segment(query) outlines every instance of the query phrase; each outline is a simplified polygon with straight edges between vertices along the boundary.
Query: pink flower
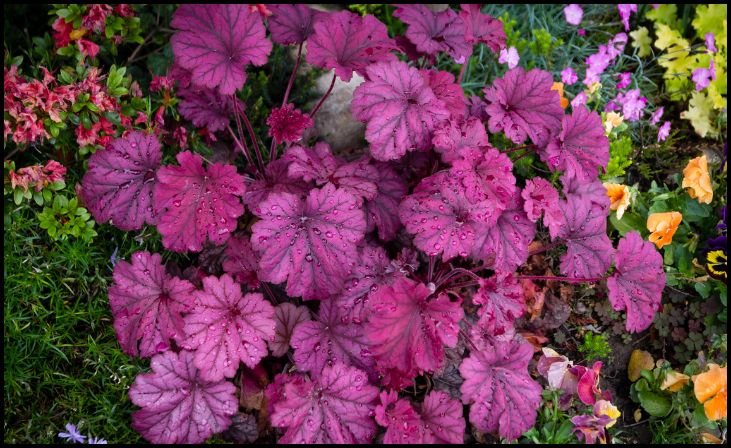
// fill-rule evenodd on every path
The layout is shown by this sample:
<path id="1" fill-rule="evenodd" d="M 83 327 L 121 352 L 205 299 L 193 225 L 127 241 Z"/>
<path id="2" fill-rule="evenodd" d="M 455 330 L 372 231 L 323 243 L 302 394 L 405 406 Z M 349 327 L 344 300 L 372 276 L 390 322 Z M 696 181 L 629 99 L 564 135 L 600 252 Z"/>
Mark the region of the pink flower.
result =
<path id="1" fill-rule="evenodd" d="M 586 104 L 587 100 L 587 96 L 585 92 L 583 91 L 582 91 L 571 101 L 571 105 L 574 109 Z"/>
<path id="2" fill-rule="evenodd" d="M 175 129 L 173 134 L 173 138 L 177 141 L 179 147 L 183 150 L 187 149 L 188 144 L 187 141 L 187 130 L 184 126 L 180 126 Z"/>
<path id="3" fill-rule="evenodd" d="M 162 90 L 171 90 L 174 84 L 174 80 L 170 77 L 166 76 L 154 76 L 151 82 L 149 87 L 150 91 L 156 93 Z"/>
<path id="4" fill-rule="evenodd" d="M 711 53 L 714 53 L 718 51 L 715 45 L 715 37 L 713 33 L 707 33 L 705 36 L 705 42 L 707 50 Z"/>
<path id="5" fill-rule="evenodd" d="M 55 31 L 53 34 L 53 38 L 55 42 L 55 46 L 58 48 L 64 47 L 70 44 L 71 41 L 70 34 L 73 30 L 73 27 L 71 23 L 67 23 L 64 19 L 59 17 L 53 24 L 51 28 Z"/>
<path id="6" fill-rule="evenodd" d="M 580 440 L 583 438 L 586 444 L 593 444 L 598 441 L 603 444 L 606 443 L 606 427 L 616 421 L 609 416 L 603 414 L 599 416 L 593 414 L 589 415 L 585 414 L 572 417 L 571 421 L 574 425 L 574 432 L 578 433 L 577 436 Z"/>
<path id="7" fill-rule="evenodd" d="M 577 82 L 578 78 L 576 74 L 572 68 L 568 67 L 562 71 L 561 74 L 562 78 L 562 82 L 566 85 L 571 85 Z"/>
<path id="8" fill-rule="evenodd" d="M 107 16 L 112 13 L 112 6 L 107 4 L 90 4 L 87 14 L 82 18 L 82 28 L 91 29 L 97 34 L 104 32 L 106 26 L 105 24 Z"/>
<path id="9" fill-rule="evenodd" d="M 640 89 L 632 89 L 624 93 L 618 94 L 614 101 L 618 104 L 622 106 L 622 112 L 627 121 L 637 121 L 642 117 L 647 100 L 645 97 L 640 97 Z"/>
<path id="10" fill-rule="evenodd" d="M 619 80 L 616 86 L 617 89 L 623 89 L 630 85 L 631 81 L 631 73 L 629 72 L 625 72 L 618 74 L 618 76 Z"/>
<path id="11" fill-rule="evenodd" d="M 651 116 L 650 120 L 650 124 L 655 125 L 659 122 L 663 115 L 664 111 L 664 107 L 659 107 Z"/>
<path id="12" fill-rule="evenodd" d="M 586 33 L 585 29 L 581 28 L 577 30 L 577 34 L 581 36 L 585 36 L 586 34 Z"/>
<path id="13" fill-rule="evenodd" d="M 502 49 L 500 52 L 498 62 L 502 64 L 507 63 L 510 70 L 514 68 L 519 64 L 520 57 L 516 48 L 511 46 L 507 49 Z"/>
<path id="14" fill-rule="evenodd" d="M 563 11 L 567 22 L 571 25 L 577 26 L 581 24 L 583 17 L 583 10 L 580 5 L 576 4 L 570 4 L 565 7 Z"/>
<path id="15" fill-rule="evenodd" d="M 709 69 L 700 68 L 693 70 L 691 78 L 696 85 L 696 90 L 700 91 L 708 87 L 711 81 L 716 79 L 716 74 L 714 62 L 711 58 Z"/>
<path id="16" fill-rule="evenodd" d="M 598 361 L 593 364 L 591 370 L 583 366 L 576 366 L 571 369 L 571 373 L 578 377 L 577 392 L 579 398 L 583 403 L 592 405 L 596 402 L 597 396 L 601 396 L 601 391 L 598 386 L 599 378 L 599 374 L 602 366 L 602 362 Z"/>
<path id="17" fill-rule="evenodd" d="M 308 115 L 302 113 L 299 109 L 295 109 L 293 104 L 289 103 L 280 108 L 273 108 L 266 122 L 270 127 L 269 132 L 269 136 L 274 138 L 275 142 L 278 144 L 285 142 L 291 143 L 301 140 L 305 130 L 313 126 L 314 122 Z"/>
<path id="18" fill-rule="evenodd" d="M 99 46 L 93 42 L 83 39 L 78 39 L 77 43 L 79 50 L 84 56 L 88 56 L 94 58 L 98 54 L 99 50 Z"/>
<path id="19" fill-rule="evenodd" d="M 130 17 L 134 16 L 134 11 L 131 5 L 129 4 L 117 4 L 114 9 L 114 13 L 122 17 Z"/>
<path id="20" fill-rule="evenodd" d="M 658 135 L 657 140 L 658 142 L 663 141 L 667 140 L 666 139 L 669 135 L 671 126 L 671 122 L 669 121 L 665 121 L 662 126 L 658 129 Z"/>
<path id="21" fill-rule="evenodd" d="M 632 12 L 637 12 L 638 4 L 618 4 L 618 11 L 625 29 L 625 31 L 629 31 L 629 22 L 630 16 Z"/>

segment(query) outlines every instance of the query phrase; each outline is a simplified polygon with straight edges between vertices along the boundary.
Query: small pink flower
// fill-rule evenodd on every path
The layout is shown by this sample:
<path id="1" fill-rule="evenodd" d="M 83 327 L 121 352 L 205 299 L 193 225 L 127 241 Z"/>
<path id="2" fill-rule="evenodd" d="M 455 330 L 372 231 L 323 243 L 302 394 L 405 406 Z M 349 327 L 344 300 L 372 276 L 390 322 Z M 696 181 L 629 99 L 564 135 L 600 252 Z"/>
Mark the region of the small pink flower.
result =
<path id="1" fill-rule="evenodd" d="M 655 125 L 659 122 L 662 117 L 664 113 L 664 107 L 659 107 L 651 116 L 650 120 L 650 124 Z"/>
<path id="2" fill-rule="evenodd" d="M 568 67 L 562 71 L 561 74 L 562 78 L 562 82 L 566 85 L 571 85 L 577 82 L 578 78 L 576 74 L 572 68 Z"/>
<path id="3" fill-rule="evenodd" d="M 618 11 L 625 29 L 625 31 L 629 31 L 630 26 L 629 25 L 629 20 L 632 12 L 637 13 L 638 8 L 638 4 L 618 4 Z"/>
<path id="4" fill-rule="evenodd" d="M 630 85 L 631 81 L 631 73 L 629 72 L 625 72 L 618 74 L 618 76 L 619 80 L 616 86 L 617 89 L 623 89 Z"/>
<path id="5" fill-rule="evenodd" d="M 295 109 L 293 104 L 289 103 L 280 108 L 273 108 L 266 122 L 270 127 L 268 135 L 273 138 L 277 144 L 285 142 L 291 143 L 301 140 L 305 130 L 313 126 L 313 120 L 307 115 L 302 113 L 299 109 Z"/>
<path id="6" fill-rule="evenodd" d="M 671 122 L 669 121 L 665 121 L 662 126 L 658 129 L 658 135 L 657 140 L 658 142 L 663 141 L 667 140 L 666 139 L 669 135 L 671 126 Z"/>
<path id="7" fill-rule="evenodd" d="M 499 63 L 503 64 L 507 63 L 510 70 L 514 68 L 519 64 L 520 57 L 516 48 L 511 46 L 507 49 L 501 49 L 498 60 Z"/>
<path id="8" fill-rule="evenodd" d="M 571 105 L 573 109 L 577 108 L 586 104 L 587 100 L 587 96 L 585 92 L 583 91 L 582 91 L 571 101 Z"/>
<path id="9" fill-rule="evenodd" d="M 707 50 L 711 53 L 714 53 L 718 51 L 715 45 L 715 37 L 713 33 L 707 33 L 705 36 L 705 41 Z"/>
<path id="10" fill-rule="evenodd" d="M 577 30 L 577 34 L 580 36 L 585 36 L 586 34 L 586 30 L 582 28 L 581 28 Z"/>
<path id="11" fill-rule="evenodd" d="M 83 39 L 78 39 L 77 43 L 79 50 L 84 56 L 88 56 L 92 58 L 96 57 L 99 51 L 99 46 L 93 42 Z"/>
<path id="12" fill-rule="evenodd" d="M 597 396 L 601 396 L 601 391 L 598 386 L 599 378 L 599 374 L 602 366 L 602 362 L 598 361 L 594 363 L 591 369 L 589 369 L 583 366 L 576 366 L 571 369 L 571 372 L 579 378 L 577 388 L 577 394 L 579 398 L 583 403 L 592 405 L 596 402 Z"/>
<path id="13" fill-rule="evenodd" d="M 716 79 L 716 74 L 714 62 L 711 58 L 709 69 L 700 68 L 693 70 L 691 78 L 696 86 L 696 90 L 700 91 L 708 87 L 711 81 Z"/>
<path id="14" fill-rule="evenodd" d="M 566 22 L 572 25 L 577 26 L 581 24 L 583 17 L 583 10 L 579 4 L 570 4 L 565 7 L 563 11 L 565 16 Z"/>

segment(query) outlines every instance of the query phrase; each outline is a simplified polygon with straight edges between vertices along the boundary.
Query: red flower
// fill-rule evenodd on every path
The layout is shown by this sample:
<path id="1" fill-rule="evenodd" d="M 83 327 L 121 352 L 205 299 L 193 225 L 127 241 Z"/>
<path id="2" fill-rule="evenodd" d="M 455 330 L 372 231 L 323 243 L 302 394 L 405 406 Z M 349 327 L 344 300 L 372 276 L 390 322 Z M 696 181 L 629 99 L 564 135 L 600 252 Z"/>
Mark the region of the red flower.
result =
<path id="1" fill-rule="evenodd" d="M 52 29 L 56 32 L 52 34 L 55 41 L 55 46 L 58 48 L 65 47 L 71 43 L 71 39 L 70 34 L 73 30 L 73 27 L 71 23 L 67 23 L 64 19 L 59 17 L 53 24 Z"/>
<path id="2" fill-rule="evenodd" d="M 284 142 L 292 143 L 300 140 L 305 130 L 313 126 L 313 121 L 309 116 L 304 114 L 298 109 L 294 109 L 293 104 L 289 103 L 280 108 L 273 108 L 266 122 L 270 127 L 269 132 L 269 136 L 274 138 L 277 144 Z"/>
<path id="3" fill-rule="evenodd" d="M 84 56 L 88 56 L 94 58 L 98 54 L 99 50 L 99 46 L 93 42 L 83 39 L 79 39 L 77 42 L 79 50 Z"/>

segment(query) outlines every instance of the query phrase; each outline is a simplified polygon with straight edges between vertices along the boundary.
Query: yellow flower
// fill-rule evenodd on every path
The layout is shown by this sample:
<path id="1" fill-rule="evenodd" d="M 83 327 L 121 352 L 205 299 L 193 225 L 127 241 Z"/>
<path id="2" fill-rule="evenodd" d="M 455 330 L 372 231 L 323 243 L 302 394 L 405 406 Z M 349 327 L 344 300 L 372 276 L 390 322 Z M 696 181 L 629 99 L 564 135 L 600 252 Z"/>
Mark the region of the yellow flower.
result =
<path id="1" fill-rule="evenodd" d="M 588 93 L 589 95 L 594 94 L 594 93 L 602 88 L 602 84 L 598 82 L 595 82 L 591 84 L 588 89 Z"/>
<path id="2" fill-rule="evenodd" d="M 713 192 L 710 177 L 708 172 L 707 157 L 704 155 L 689 161 L 687 166 L 683 171 L 684 179 L 683 177 L 682 188 L 688 188 L 687 193 L 693 198 L 698 198 L 699 203 L 711 203 L 713 196 Z"/>
<path id="3" fill-rule="evenodd" d="M 657 213 L 649 214 L 647 222 L 647 227 L 650 232 L 652 232 L 649 238 L 649 241 L 654 242 L 658 249 L 659 249 L 668 244 L 672 243 L 672 238 L 682 220 L 682 214 L 674 211 L 673 212 Z"/>
<path id="4" fill-rule="evenodd" d="M 605 116 L 605 120 L 604 124 L 605 132 L 607 135 L 611 133 L 612 129 L 621 125 L 623 121 L 623 117 L 621 114 L 614 112 L 608 112 Z"/>
<path id="5" fill-rule="evenodd" d="M 610 199 L 610 210 L 617 210 L 617 219 L 621 219 L 625 211 L 630 204 L 630 192 L 628 186 L 619 184 L 609 183 L 603 183 L 607 191 L 607 195 Z"/>
<path id="6" fill-rule="evenodd" d="M 665 379 L 661 385 L 661 390 L 668 390 L 671 392 L 677 392 L 683 388 L 688 383 L 690 378 L 686 375 L 675 371 L 669 371 L 666 376 Z"/>
<path id="7" fill-rule="evenodd" d="M 694 384 L 694 393 L 699 402 L 704 404 L 704 408 L 706 416 L 709 420 L 718 420 L 727 418 L 727 367 L 722 368 L 716 364 L 708 363 L 709 370 L 705 372 L 692 377 Z"/>
<path id="8" fill-rule="evenodd" d="M 85 35 L 88 30 L 84 28 L 82 28 L 75 30 L 71 31 L 69 35 L 71 41 L 72 40 L 77 40 L 81 38 Z"/>
<path id="9" fill-rule="evenodd" d="M 555 90 L 559 93 L 560 99 L 561 107 L 565 109 L 568 106 L 569 102 L 564 96 L 564 84 L 561 82 L 554 82 L 551 88 L 551 90 Z"/>
<path id="10" fill-rule="evenodd" d="M 613 419 L 612 422 L 606 425 L 606 428 L 609 428 L 613 426 L 621 415 L 621 413 L 616 406 L 614 406 L 611 402 L 604 400 L 600 400 L 595 403 L 594 408 L 595 415 L 605 415 Z"/>

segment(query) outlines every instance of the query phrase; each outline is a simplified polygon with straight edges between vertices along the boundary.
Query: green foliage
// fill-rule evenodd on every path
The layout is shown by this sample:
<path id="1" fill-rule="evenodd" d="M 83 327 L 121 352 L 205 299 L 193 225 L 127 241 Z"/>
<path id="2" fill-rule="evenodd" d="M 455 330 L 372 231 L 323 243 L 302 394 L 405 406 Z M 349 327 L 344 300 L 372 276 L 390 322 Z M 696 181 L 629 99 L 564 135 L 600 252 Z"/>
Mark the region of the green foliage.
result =
<path id="1" fill-rule="evenodd" d="M 554 391 L 544 390 L 542 394 L 543 401 L 538 413 L 535 426 L 522 435 L 529 441 L 536 444 L 564 444 L 576 442 L 577 438 L 573 433 L 573 425 L 568 414 L 559 408 L 559 391 Z"/>
<path id="2" fill-rule="evenodd" d="M 587 361 L 591 361 L 603 359 L 608 359 L 612 352 L 611 347 L 605 335 L 601 334 L 595 334 L 591 332 L 587 332 L 584 336 L 583 342 L 579 345 L 578 349 L 584 356 Z"/>
<path id="3" fill-rule="evenodd" d="M 71 236 L 81 239 L 86 242 L 90 242 L 97 234 L 94 228 L 94 222 L 86 208 L 78 207 L 78 199 L 75 197 L 69 200 L 66 196 L 59 194 L 54 197 L 53 202 L 51 207 L 46 206 L 37 216 L 41 228 L 46 229 L 49 236 L 55 239 L 59 239 L 63 240 Z"/>
<path id="4" fill-rule="evenodd" d="M 631 155 L 633 150 L 631 137 L 624 135 L 617 139 L 610 141 L 610 158 L 606 172 L 606 173 L 600 177 L 604 180 L 610 179 L 622 176 L 625 174 L 625 169 L 632 165 L 632 160 Z"/>

